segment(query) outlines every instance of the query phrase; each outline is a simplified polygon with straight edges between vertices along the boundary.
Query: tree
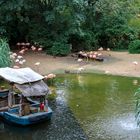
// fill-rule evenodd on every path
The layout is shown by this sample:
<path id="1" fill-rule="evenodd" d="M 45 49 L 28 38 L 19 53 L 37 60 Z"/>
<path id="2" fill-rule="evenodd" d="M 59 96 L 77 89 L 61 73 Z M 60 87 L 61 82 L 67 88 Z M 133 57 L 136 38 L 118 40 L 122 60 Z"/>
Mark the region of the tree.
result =
<path id="1" fill-rule="evenodd" d="M 1 0 L 0 5 L 0 35 L 5 36 L 9 39 L 10 44 L 14 44 L 20 41 L 29 41 L 34 44 L 44 46 L 48 53 L 55 54 L 52 52 L 53 48 L 63 46 L 68 51 L 72 45 L 72 51 L 87 50 L 96 50 L 99 46 L 103 46 L 105 48 L 109 47 L 114 48 L 127 48 L 130 41 L 135 39 L 137 31 L 133 30 L 133 28 L 129 26 L 128 22 L 131 17 L 134 13 L 132 9 L 133 3 L 127 0 L 112 0 L 110 3 L 110 0 L 48 0 L 13 0 L 9 1 Z"/>

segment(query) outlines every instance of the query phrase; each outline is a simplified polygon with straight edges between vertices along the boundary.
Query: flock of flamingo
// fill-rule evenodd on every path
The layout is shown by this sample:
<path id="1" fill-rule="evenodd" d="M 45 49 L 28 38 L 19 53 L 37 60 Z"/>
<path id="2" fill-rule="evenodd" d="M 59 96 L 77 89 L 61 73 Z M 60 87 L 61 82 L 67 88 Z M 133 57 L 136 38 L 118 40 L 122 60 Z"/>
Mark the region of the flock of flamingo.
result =
<path id="1" fill-rule="evenodd" d="M 38 47 L 27 42 L 28 43 L 19 43 L 19 42 L 15 45 L 18 47 L 19 51 L 16 53 L 10 52 L 10 58 L 14 65 L 13 64 L 13 68 L 17 69 L 23 67 L 23 66 L 26 62 L 26 58 L 25 60 L 24 57 L 23 57 L 25 53 L 29 50 L 33 51 L 34 52 L 41 52 L 42 50 L 42 46 L 40 46 Z M 97 50 L 99 51 L 93 51 L 87 52 L 81 51 L 78 53 L 78 57 L 77 61 L 80 62 L 84 60 L 82 59 L 86 59 L 87 61 L 92 60 L 103 61 L 103 55 L 102 53 L 103 49 L 102 47 Z M 56 77 L 56 75 L 52 73 L 49 74 L 44 76 L 45 79 L 51 79 Z M 36 65 L 37 71 L 39 71 L 39 67 L 41 63 L 39 62 L 34 63 L 35 67 Z M 77 70 L 77 73 L 82 73 L 80 72 L 84 71 L 84 68 L 83 67 L 79 67 Z M 135 65 L 135 71 L 136 69 L 136 65 L 137 67 L 138 63 L 137 61 L 133 61 L 134 67 Z M 107 51 L 110 51 L 110 48 L 107 48 Z M 104 73 L 109 73 L 108 71 Z"/>
<path id="2" fill-rule="evenodd" d="M 22 67 L 23 67 L 24 63 L 26 63 L 26 59 L 23 58 L 25 57 L 23 57 L 26 52 L 30 50 L 36 52 L 41 52 L 42 50 L 42 46 L 37 47 L 34 45 L 29 44 L 31 43 L 19 43 L 19 42 L 15 45 L 18 47 L 19 51 L 17 53 L 13 52 L 10 52 L 10 58 L 13 64 L 13 68 L 18 69 Z M 44 79 L 52 79 L 56 77 L 56 75 L 52 73 L 49 74 L 44 76 Z M 39 62 L 37 62 L 33 65 L 35 65 L 39 73 L 39 67 L 41 63 Z"/>
<path id="3" fill-rule="evenodd" d="M 80 51 L 78 54 L 78 58 L 85 58 L 88 62 L 88 60 L 92 60 L 103 61 L 104 59 L 103 58 L 103 54 L 100 52 L 104 50 L 103 49 L 101 46 L 98 50 L 98 52 L 96 51 L 92 51 L 88 52 Z M 82 61 L 82 59 L 78 59 L 78 62 Z M 110 48 L 107 48 L 107 51 L 110 51 Z"/>

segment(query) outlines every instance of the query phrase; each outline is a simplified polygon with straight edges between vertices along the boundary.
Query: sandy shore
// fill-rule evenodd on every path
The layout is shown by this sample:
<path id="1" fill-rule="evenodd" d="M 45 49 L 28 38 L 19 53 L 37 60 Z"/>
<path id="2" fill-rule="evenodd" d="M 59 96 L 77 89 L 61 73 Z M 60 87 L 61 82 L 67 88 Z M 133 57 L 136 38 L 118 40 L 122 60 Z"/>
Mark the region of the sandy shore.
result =
<path id="1" fill-rule="evenodd" d="M 130 54 L 127 52 L 120 52 L 106 51 L 102 51 L 103 57 L 104 57 L 104 61 L 103 62 L 99 62 L 91 60 L 87 62 L 86 60 L 81 61 L 83 62 L 78 62 L 76 57 L 69 56 L 65 57 L 57 57 L 55 58 L 51 56 L 47 55 L 43 53 L 26 53 L 24 57 L 27 61 L 25 66 L 31 67 L 33 69 L 44 75 L 50 73 L 65 73 L 65 70 L 69 70 L 71 72 L 77 72 L 77 70 L 81 67 L 84 69 L 83 72 L 99 72 L 108 74 L 119 75 L 129 76 L 140 77 L 140 54 Z M 40 62 L 40 66 L 38 67 L 34 65 L 36 62 Z M 134 65 L 133 61 L 137 61 L 139 63 L 136 65 Z"/>

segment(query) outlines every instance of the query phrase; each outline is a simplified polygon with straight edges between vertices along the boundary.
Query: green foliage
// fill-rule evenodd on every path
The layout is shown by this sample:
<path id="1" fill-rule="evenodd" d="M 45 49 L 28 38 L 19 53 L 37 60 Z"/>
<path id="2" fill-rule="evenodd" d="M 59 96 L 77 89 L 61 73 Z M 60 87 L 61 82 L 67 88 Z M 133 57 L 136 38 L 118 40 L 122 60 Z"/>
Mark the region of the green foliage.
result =
<path id="1" fill-rule="evenodd" d="M 129 53 L 134 53 L 132 54 L 136 53 L 140 53 L 140 40 L 136 40 L 132 41 L 129 45 Z"/>
<path id="2" fill-rule="evenodd" d="M 110 0 L 47 0 L 13 0 L 9 1 L 1 0 L 0 5 L 0 35 L 7 37 L 11 44 L 14 44 L 18 42 L 27 41 L 43 46 L 47 51 L 54 55 L 66 55 L 71 52 L 69 50 L 68 44 L 72 44 L 72 51 L 87 50 L 95 50 L 101 46 L 105 48 L 109 47 L 113 49 L 127 49 L 129 42 L 137 38 L 137 34 L 138 30 L 134 30 L 133 26 L 130 27 L 131 24 L 128 24 L 133 15 L 137 14 L 139 10 L 139 6 L 135 4 L 139 4 L 139 0 L 132 1 L 126 0 L 112 0 L 110 3 Z M 63 47 L 65 51 L 61 51 Z"/>
<path id="3" fill-rule="evenodd" d="M 70 46 L 72 45 L 61 42 L 54 42 L 52 48 L 51 46 L 50 53 L 54 56 L 64 56 L 68 55 L 71 51 L 71 47 Z"/>
<path id="4" fill-rule="evenodd" d="M 136 17 L 134 18 L 132 18 L 129 23 L 131 27 L 135 28 L 135 29 L 139 30 L 140 33 L 140 18 Z"/>
<path id="5" fill-rule="evenodd" d="M 56 99 L 57 95 L 54 91 L 53 93 L 49 94 L 48 93 L 47 99 L 50 101 L 52 101 Z"/>
<path id="6" fill-rule="evenodd" d="M 6 39 L 0 39 L 0 67 L 6 67 L 11 65 L 10 57 L 9 53 L 10 51 L 9 46 Z"/>

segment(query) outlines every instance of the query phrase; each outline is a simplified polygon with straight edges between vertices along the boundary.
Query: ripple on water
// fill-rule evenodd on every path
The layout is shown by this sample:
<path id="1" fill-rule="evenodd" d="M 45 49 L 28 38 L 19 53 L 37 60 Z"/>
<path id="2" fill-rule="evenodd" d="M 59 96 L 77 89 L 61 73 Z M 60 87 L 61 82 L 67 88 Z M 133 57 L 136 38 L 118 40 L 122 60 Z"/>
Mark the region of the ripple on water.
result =
<path id="1" fill-rule="evenodd" d="M 140 139 L 140 137 L 139 128 L 137 126 L 134 115 L 133 113 L 124 113 L 124 114 L 113 116 L 115 117 L 110 117 L 106 118 L 98 117 L 94 122 L 91 118 L 87 124 L 87 120 L 83 125 L 85 125 L 86 132 L 89 137 L 89 139 L 93 140 L 136 140 Z"/>

